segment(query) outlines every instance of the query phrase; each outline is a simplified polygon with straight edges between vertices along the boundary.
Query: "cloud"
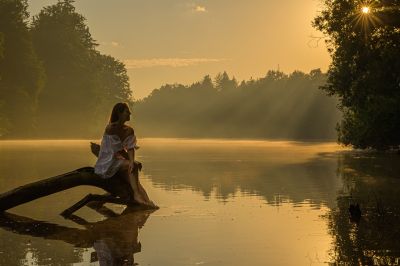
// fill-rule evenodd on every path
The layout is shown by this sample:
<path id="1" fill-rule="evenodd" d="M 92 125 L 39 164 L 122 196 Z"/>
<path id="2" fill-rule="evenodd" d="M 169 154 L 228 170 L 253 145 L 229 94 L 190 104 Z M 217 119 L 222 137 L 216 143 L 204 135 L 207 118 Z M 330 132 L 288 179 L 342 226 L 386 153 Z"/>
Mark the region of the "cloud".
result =
<path id="1" fill-rule="evenodd" d="M 124 60 L 125 65 L 127 69 L 137 69 L 141 68 L 160 67 L 160 66 L 165 67 L 184 67 L 193 66 L 206 63 L 212 63 L 224 61 L 225 59 L 200 58 L 154 58 L 152 59 L 130 59 Z"/>
<path id="2" fill-rule="evenodd" d="M 114 48 L 123 47 L 116 41 L 113 41 L 109 42 L 101 42 L 100 44 L 104 46 L 110 46 Z"/>
<path id="3" fill-rule="evenodd" d="M 205 7 L 203 6 L 197 5 L 196 7 L 195 5 L 194 11 L 199 12 L 206 12 L 207 11 Z"/>
<path id="4" fill-rule="evenodd" d="M 111 44 L 111 46 L 115 47 L 119 47 L 120 46 L 118 42 L 112 41 Z"/>

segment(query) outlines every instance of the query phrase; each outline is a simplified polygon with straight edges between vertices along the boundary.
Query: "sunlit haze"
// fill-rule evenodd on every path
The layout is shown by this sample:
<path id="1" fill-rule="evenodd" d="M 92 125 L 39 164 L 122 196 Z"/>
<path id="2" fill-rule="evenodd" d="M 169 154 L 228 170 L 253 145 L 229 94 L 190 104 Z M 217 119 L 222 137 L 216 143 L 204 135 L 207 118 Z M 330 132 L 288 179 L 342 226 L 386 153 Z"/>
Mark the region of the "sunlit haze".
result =
<path id="1" fill-rule="evenodd" d="M 127 67 L 133 94 L 136 99 L 145 97 L 154 89 L 166 83 L 177 83 L 190 84 L 199 80 L 205 75 L 215 76 L 219 72 L 226 71 L 240 80 L 263 77 L 268 70 L 277 69 L 286 72 L 297 70 L 308 72 L 312 69 L 320 68 L 325 72 L 330 61 L 324 42 L 309 37 L 322 35 L 312 28 L 311 23 L 321 6 L 320 2 L 315 0 L 304 0 L 300 1 L 290 0 L 281 1 L 273 0 L 231 1 L 225 0 L 215 1 L 205 0 L 189 1 L 185 0 L 155 1 L 121 0 L 114 1 L 106 0 L 86 0 L 75 2 L 76 10 L 85 17 L 93 37 L 97 42 L 102 53 L 109 54 L 125 63 Z M 30 15 L 36 15 L 42 7 L 56 3 L 56 0 L 29 0 Z"/>

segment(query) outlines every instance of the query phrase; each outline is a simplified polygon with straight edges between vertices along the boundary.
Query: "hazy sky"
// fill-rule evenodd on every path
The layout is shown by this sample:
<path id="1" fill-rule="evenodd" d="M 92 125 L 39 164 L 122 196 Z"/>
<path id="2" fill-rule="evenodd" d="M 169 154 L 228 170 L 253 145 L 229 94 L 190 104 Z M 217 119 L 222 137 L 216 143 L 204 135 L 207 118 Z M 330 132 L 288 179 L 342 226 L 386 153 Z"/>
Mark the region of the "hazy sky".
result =
<path id="1" fill-rule="evenodd" d="M 99 44 L 98 48 L 102 53 L 109 54 L 124 62 L 128 70 L 133 95 L 136 99 L 145 97 L 154 89 L 166 83 L 177 83 L 190 84 L 201 79 L 206 74 L 214 75 L 225 70 L 230 76 L 234 76 L 239 80 L 263 77 L 269 69 L 279 69 L 285 72 L 300 70 L 307 72 L 315 68 L 327 69 L 330 59 L 323 42 L 317 43 L 309 36 L 322 36 L 312 28 L 311 22 L 321 8 L 321 0 L 150 0 L 77 0 L 75 4 L 77 11 L 85 17 L 93 37 Z M 56 0 L 29 0 L 31 16 L 37 14 L 42 7 L 57 2 Z"/>

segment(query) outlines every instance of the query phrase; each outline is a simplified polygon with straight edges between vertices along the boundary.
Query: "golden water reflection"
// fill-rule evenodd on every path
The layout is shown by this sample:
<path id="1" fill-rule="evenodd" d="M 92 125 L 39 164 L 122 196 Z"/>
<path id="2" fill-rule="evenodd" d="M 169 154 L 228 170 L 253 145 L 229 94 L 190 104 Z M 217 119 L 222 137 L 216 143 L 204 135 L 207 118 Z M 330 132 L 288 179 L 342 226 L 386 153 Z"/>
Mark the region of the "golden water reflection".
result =
<path id="1" fill-rule="evenodd" d="M 172 139 L 143 139 L 137 156 L 144 166 L 141 178 L 151 197 L 161 208 L 150 215 L 141 229 L 134 225 L 134 213 L 128 213 L 113 219 L 113 228 L 99 227 L 92 239 L 106 237 L 108 232 L 123 240 L 122 234 L 129 232 L 137 241 L 128 241 L 134 262 L 143 265 L 312 265 L 331 263 L 352 263 L 370 258 L 389 259 L 377 251 L 377 246 L 382 245 L 393 254 L 397 252 L 399 246 L 394 238 L 385 238 L 385 244 L 379 239 L 370 238 L 372 228 L 370 221 L 375 221 L 374 215 L 366 215 L 366 222 L 355 225 L 350 223 L 347 210 L 350 194 L 357 197 L 363 208 L 369 206 L 363 195 L 372 188 L 384 194 L 380 199 L 393 215 L 386 214 L 391 224 L 396 221 L 399 211 L 386 202 L 398 195 L 398 181 L 394 176 L 398 169 L 390 170 L 398 162 L 377 156 L 360 163 L 359 158 L 365 155 L 344 149 L 333 143 L 310 143 L 278 141 L 192 140 Z M 96 160 L 89 152 L 88 140 L 76 141 L 30 141 L 0 142 L 0 183 L 2 192 L 23 184 L 93 164 Z M 61 265 L 88 265 L 95 250 L 94 241 L 80 247 L 77 243 L 87 241 L 78 235 L 67 241 L 42 235 L 33 235 L 37 230 L 31 228 L 25 233 L 3 227 L 0 231 L 0 252 L 10 254 L 6 257 L 0 255 L 0 265 L 24 265 L 29 260 L 35 265 L 55 263 Z M 78 187 L 11 209 L 11 213 L 71 230 L 89 230 L 73 221 L 63 219 L 58 214 L 90 192 L 100 192 L 91 187 Z M 86 207 L 78 211 L 77 215 L 92 224 L 107 222 L 109 218 Z M 109 205 L 110 209 L 119 214 L 124 212 L 123 206 Z M 141 242 L 141 252 L 135 252 L 135 244 Z M 398 255 L 390 255 L 392 261 Z M 98 265 L 98 261 L 89 265 Z"/>

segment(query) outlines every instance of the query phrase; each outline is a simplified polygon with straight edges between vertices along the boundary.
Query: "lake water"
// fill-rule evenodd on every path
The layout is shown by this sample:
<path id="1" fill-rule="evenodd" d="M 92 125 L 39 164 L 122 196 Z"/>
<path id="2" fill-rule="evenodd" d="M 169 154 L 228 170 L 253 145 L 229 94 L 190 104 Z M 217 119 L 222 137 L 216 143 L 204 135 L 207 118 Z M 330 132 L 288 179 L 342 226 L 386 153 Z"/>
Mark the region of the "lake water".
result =
<path id="1" fill-rule="evenodd" d="M 100 189 L 84 186 L 75 188 L 51 195 L 11 209 L 0 218 L 0 265 L 107 265 L 106 261 L 118 261 L 115 265 L 306 265 L 341 264 L 383 265 L 400 263 L 400 212 L 398 196 L 400 191 L 400 156 L 396 154 L 380 154 L 347 150 L 334 143 L 313 143 L 278 141 L 194 140 L 175 139 L 141 139 L 137 159 L 144 164 L 140 178 L 149 195 L 161 208 L 156 211 L 133 211 L 120 205 L 107 204 L 107 212 L 99 213 L 86 206 L 75 213 L 80 219 L 74 221 L 62 218 L 59 213 L 90 193 L 101 193 Z M 0 192 L 5 192 L 21 185 L 94 164 L 96 159 L 89 151 L 89 140 L 63 140 L 57 141 L 0 141 Z M 363 212 L 359 223 L 350 220 L 348 209 L 350 203 L 359 203 Z"/>

